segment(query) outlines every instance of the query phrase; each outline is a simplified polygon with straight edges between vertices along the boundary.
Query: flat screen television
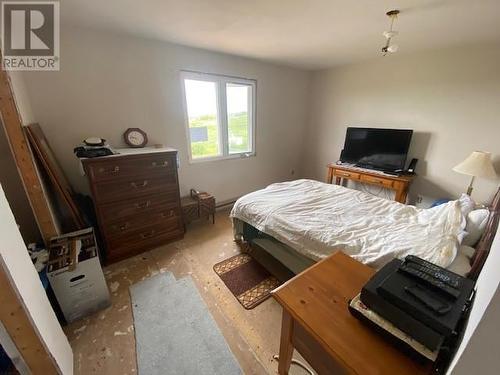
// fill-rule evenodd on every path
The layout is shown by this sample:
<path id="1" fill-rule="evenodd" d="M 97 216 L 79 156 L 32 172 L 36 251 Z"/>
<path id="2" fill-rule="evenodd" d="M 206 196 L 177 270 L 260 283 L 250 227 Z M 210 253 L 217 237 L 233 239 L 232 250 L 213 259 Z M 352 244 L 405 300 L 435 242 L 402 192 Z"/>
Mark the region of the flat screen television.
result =
<path id="1" fill-rule="evenodd" d="M 404 169 L 413 131 L 414 130 L 400 129 L 366 128 L 356 127 L 348 127 L 347 129 L 344 147 L 340 157 L 341 162 L 350 163 L 360 167 L 392 172 Z"/>

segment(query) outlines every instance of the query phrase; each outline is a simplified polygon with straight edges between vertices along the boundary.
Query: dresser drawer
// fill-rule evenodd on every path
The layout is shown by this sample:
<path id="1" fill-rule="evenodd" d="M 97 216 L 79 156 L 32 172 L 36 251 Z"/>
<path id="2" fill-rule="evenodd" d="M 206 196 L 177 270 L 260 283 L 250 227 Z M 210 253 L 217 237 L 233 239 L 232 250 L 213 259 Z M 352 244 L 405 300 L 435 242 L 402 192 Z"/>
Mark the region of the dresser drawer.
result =
<path id="1" fill-rule="evenodd" d="M 110 223 L 103 223 L 106 236 L 109 238 L 126 235 L 142 228 L 164 223 L 169 222 L 174 223 L 176 227 L 181 219 L 180 209 L 176 207 L 174 208 L 168 208 L 158 209 L 154 212 L 140 214 L 131 216 L 127 218 L 119 220 L 115 220 Z"/>
<path id="2" fill-rule="evenodd" d="M 366 175 L 362 175 L 360 180 L 367 183 L 383 186 L 389 188 L 393 187 L 394 183 L 394 181 L 389 179 L 386 179 L 382 177 L 378 177 Z"/>
<path id="3" fill-rule="evenodd" d="M 168 172 L 172 172 L 176 167 L 176 159 L 175 155 L 165 154 L 159 154 L 146 157 L 109 157 L 104 160 L 92 159 L 84 161 L 86 172 L 90 179 L 95 182 L 114 180 L 122 178 L 134 178 L 138 175 L 142 174 L 146 174 L 150 176 L 157 176 Z"/>
<path id="4" fill-rule="evenodd" d="M 126 243 L 117 243 L 116 247 L 112 247 L 108 246 L 107 255 L 107 263 L 113 263 L 138 254 L 145 251 L 150 250 L 163 245 L 169 242 L 179 239 L 183 237 L 183 230 L 175 230 L 160 234 L 156 236 L 138 242 Z"/>
<path id="5" fill-rule="evenodd" d="M 335 170 L 334 173 L 335 176 L 339 177 L 343 177 L 351 179 L 358 180 L 360 179 L 360 174 L 355 172 L 340 170 Z"/>
<path id="6" fill-rule="evenodd" d="M 180 218 L 176 218 L 165 220 L 160 223 L 141 228 L 130 232 L 123 235 L 109 238 L 107 238 L 108 250 L 115 251 L 114 249 L 119 249 L 134 248 L 138 246 L 142 246 L 147 247 L 149 244 L 154 243 L 159 239 L 171 236 L 172 237 L 183 234 L 183 227 Z"/>
<path id="7" fill-rule="evenodd" d="M 138 177 L 128 180 L 105 182 L 96 184 L 94 188 L 95 199 L 99 202 L 105 202 L 116 201 L 155 193 L 159 193 L 176 190 L 177 188 L 177 181 L 175 173 L 170 173 L 160 177 L 153 178 L 147 177 Z"/>
<path id="8" fill-rule="evenodd" d="M 107 224 L 119 221 L 134 216 L 149 214 L 166 209 L 179 208 L 179 200 L 177 191 L 171 191 L 161 194 L 157 194 L 150 196 L 138 197 L 127 200 L 127 201 L 103 204 L 99 206 L 101 221 Z"/>

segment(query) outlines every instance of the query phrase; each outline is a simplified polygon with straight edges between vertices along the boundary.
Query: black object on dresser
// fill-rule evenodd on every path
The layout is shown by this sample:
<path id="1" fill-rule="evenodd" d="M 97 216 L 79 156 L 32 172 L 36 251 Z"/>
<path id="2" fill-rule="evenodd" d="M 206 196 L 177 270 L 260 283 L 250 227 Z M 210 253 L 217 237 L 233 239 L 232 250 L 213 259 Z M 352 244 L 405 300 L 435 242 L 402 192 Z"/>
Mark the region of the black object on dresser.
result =
<path id="1" fill-rule="evenodd" d="M 160 149 L 133 149 L 118 150 L 120 154 L 81 160 L 89 182 L 99 226 L 106 248 L 106 262 L 111 263 L 120 260 L 183 237 L 184 231 L 180 205 L 180 199 L 177 169 L 177 151 L 169 148 Z"/>

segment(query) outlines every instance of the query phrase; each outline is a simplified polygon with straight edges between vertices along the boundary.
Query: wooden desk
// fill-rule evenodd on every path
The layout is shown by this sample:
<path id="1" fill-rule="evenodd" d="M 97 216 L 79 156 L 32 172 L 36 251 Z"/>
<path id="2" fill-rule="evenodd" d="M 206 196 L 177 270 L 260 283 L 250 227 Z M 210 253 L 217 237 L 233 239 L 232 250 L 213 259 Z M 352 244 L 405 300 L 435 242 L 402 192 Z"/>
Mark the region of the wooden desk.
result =
<path id="1" fill-rule="evenodd" d="M 428 374 L 433 366 L 430 361 L 421 363 L 408 356 L 373 330 L 351 315 L 348 309 L 348 301 L 360 292 L 362 287 L 374 273 L 374 270 L 356 261 L 340 251 L 309 268 L 274 291 L 272 296 L 283 306 L 283 315 L 279 359 L 279 374 L 288 374 L 294 347 L 319 374 Z"/>
<path id="2" fill-rule="evenodd" d="M 328 170 L 327 177 L 327 183 L 332 183 L 334 175 L 336 180 L 335 183 L 340 186 L 342 179 L 347 180 L 351 180 L 366 184 L 375 185 L 394 190 L 396 194 L 394 200 L 402 203 L 406 203 L 407 196 L 409 187 L 415 176 L 408 175 L 400 176 L 392 176 L 358 168 L 354 168 L 335 164 L 336 163 L 332 163 L 327 166 Z"/>

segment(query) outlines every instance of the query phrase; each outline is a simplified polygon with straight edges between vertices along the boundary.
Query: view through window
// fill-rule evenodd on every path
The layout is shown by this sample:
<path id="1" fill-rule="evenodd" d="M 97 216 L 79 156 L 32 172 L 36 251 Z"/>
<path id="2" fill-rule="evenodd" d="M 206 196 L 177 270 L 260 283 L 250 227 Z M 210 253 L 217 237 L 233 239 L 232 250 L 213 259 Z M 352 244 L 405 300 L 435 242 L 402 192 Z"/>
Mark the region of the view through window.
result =
<path id="1" fill-rule="evenodd" d="M 255 89 L 255 81 L 251 80 L 207 74 L 184 72 L 183 76 L 189 143 L 192 160 L 198 160 L 252 155 L 254 151 L 254 127 L 255 109 L 254 103 Z"/>

